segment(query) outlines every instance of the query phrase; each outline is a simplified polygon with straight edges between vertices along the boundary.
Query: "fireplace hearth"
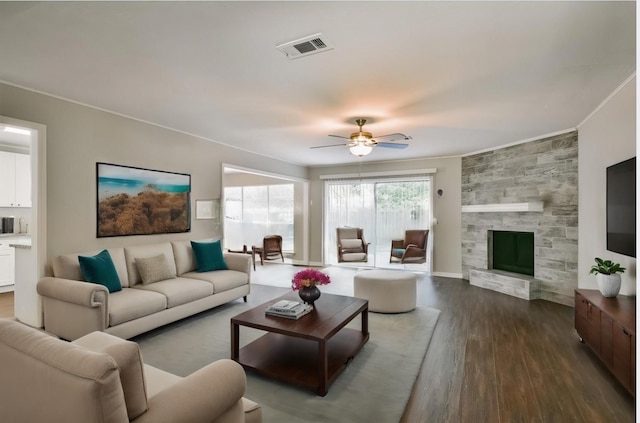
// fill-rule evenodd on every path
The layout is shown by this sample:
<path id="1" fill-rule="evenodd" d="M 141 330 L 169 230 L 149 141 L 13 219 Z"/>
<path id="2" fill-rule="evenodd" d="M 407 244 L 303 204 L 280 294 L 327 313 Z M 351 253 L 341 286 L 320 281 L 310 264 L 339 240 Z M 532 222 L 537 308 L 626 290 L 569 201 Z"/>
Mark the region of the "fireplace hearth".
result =
<path id="1" fill-rule="evenodd" d="M 487 230 L 487 260 L 488 266 L 487 270 L 479 269 L 473 269 L 469 272 L 470 284 L 527 300 L 540 299 L 540 281 L 534 278 L 534 259 L 535 253 L 533 232 L 527 232 L 503 230 Z"/>

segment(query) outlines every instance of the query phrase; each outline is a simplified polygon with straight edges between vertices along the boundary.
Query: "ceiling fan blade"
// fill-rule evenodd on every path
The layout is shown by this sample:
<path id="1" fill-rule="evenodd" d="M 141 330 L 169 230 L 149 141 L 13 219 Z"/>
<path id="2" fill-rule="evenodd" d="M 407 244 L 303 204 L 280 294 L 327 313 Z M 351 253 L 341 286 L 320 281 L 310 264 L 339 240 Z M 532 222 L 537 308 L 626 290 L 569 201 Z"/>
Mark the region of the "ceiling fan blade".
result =
<path id="1" fill-rule="evenodd" d="M 379 142 L 375 145 L 377 146 L 387 148 L 403 149 L 408 147 L 408 144 L 402 143 L 381 142 Z"/>
<path id="2" fill-rule="evenodd" d="M 349 140 L 351 139 L 348 137 L 346 137 L 338 135 L 329 135 L 327 136 L 340 138 L 344 139 Z"/>
<path id="3" fill-rule="evenodd" d="M 318 146 L 310 147 L 310 149 L 315 149 L 322 148 L 333 147 L 344 146 L 347 144 L 342 143 L 340 144 L 326 145 L 322 146 Z"/>
<path id="4" fill-rule="evenodd" d="M 390 134 L 379 136 L 374 137 L 374 139 L 388 138 L 392 139 L 388 141 L 391 141 L 396 139 L 409 140 L 413 138 L 411 137 L 401 133 L 393 133 L 391 134 Z"/>

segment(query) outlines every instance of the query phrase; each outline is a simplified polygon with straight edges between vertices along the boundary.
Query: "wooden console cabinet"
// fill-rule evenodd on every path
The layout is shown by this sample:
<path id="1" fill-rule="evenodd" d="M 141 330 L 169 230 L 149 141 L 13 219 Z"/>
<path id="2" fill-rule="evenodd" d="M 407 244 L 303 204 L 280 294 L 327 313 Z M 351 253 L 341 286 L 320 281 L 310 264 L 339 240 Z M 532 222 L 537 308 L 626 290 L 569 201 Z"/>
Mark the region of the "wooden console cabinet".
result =
<path id="1" fill-rule="evenodd" d="M 635 397 L 635 373 L 636 337 L 635 326 L 636 306 L 635 297 L 619 296 L 612 298 L 605 298 L 598 290 L 579 289 L 575 291 L 575 327 L 582 341 L 592 349 L 599 358 L 627 390 Z"/>

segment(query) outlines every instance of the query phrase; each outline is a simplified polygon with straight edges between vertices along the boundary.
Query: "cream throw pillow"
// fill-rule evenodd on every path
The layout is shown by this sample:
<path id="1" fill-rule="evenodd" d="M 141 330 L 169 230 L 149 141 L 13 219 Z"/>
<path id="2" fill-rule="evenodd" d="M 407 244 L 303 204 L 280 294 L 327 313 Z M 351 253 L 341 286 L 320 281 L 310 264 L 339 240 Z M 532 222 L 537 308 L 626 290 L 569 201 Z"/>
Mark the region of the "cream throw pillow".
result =
<path id="1" fill-rule="evenodd" d="M 171 279 L 176 277 L 172 272 L 170 268 L 165 255 L 161 254 L 157 256 L 148 258 L 136 258 L 135 261 L 136 265 L 141 277 L 143 286 L 144 285 L 164 280 Z"/>
<path id="2" fill-rule="evenodd" d="M 362 241 L 359 239 L 342 239 L 341 242 L 342 246 L 344 249 L 353 250 L 362 250 Z"/>

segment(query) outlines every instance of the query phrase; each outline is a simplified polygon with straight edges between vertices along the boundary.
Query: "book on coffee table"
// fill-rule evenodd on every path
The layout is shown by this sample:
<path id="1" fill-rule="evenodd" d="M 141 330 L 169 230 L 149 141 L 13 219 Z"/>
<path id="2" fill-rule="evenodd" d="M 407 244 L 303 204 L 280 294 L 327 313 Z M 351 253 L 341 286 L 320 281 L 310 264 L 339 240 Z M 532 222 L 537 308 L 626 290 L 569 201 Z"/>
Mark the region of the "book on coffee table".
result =
<path id="1" fill-rule="evenodd" d="M 291 319 L 297 319 L 307 314 L 312 310 L 313 310 L 313 306 L 307 304 L 301 303 L 294 301 L 285 300 L 281 300 L 266 308 L 265 310 L 265 314 L 279 317 L 283 317 Z"/>

